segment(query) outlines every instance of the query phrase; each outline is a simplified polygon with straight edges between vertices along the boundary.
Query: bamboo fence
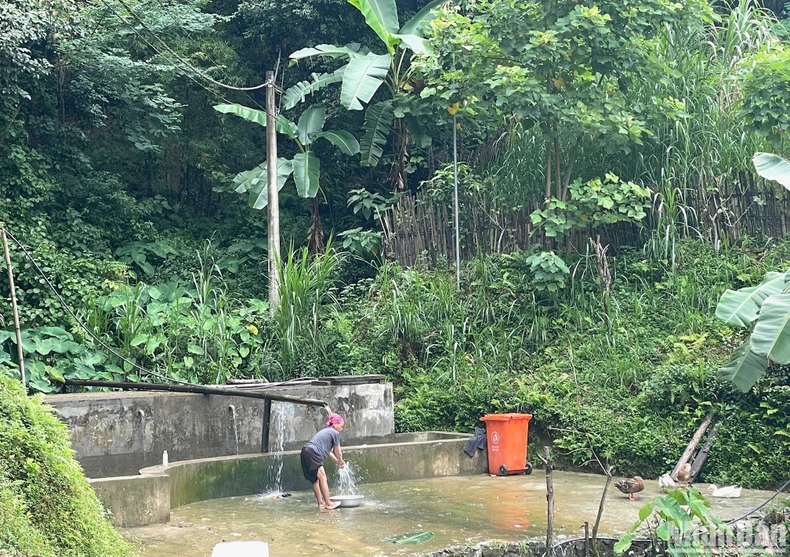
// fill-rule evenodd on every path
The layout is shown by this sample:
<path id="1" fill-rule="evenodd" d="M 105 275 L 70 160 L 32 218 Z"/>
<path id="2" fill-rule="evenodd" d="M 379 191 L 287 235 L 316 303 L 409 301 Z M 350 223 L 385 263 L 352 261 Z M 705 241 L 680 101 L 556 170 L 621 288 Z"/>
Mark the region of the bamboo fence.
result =
<path id="1" fill-rule="evenodd" d="M 747 237 L 764 239 L 785 237 L 788 232 L 788 212 L 790 208 L 790 194 L 780 186 L 766 183 L 748 171 L 714 179 L 713 186 L 682 189 L 682 204 L 686 216 L 683 221 L 677 220 L 674 225 L 679 234 L 708 239 L 717 249 L 724 245 L 732 245 Z M 468 260 L 482 254 L 509 253 L 520 249 L 525 250 L 537 244 L 546 249 L 585 251 L 592 234 L 591 230 L 575 231 L 562 241 L 546 237 L 531 224 L 530 214 L 541 205 L 542 200 L 517 208 L 508 207 L 477 192 L 467 192 L 459 199 L 461 259 Z M 435 264 L 441 257 L 449 261 L 454 259 L 454 232 L 451 203 L 437 202 L 419 192 L 401 198 L 382 218 L 386 256 L 404 266 L 411 266 L 421 262 Z M 622 246 L 641 246 L 646 240 L 645 230 L 630 224 L 618 224 L 599 231 L 604 245 L 610 245 L 613 254 Z M 655 215 L 650 215 L 645 223 L 647 229 L 655 219 Z"/>

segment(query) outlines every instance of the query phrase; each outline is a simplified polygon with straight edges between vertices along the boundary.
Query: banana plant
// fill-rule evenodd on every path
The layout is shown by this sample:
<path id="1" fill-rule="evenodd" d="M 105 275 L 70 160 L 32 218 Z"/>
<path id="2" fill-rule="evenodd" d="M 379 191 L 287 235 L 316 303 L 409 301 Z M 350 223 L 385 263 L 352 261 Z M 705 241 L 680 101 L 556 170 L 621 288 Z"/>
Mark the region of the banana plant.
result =
<path id="1" fill-rule="evenodd" d="M 780 183 L 781 185 L 790 190 L 790 161 L 778 155 L 770 153 L 761 153 L 759 152 L 754 155 L 753 161 L 756 170 L 760 176 L 769 180 L 774 180 Z"/>
<path id="2" fill-rule="evenodd" d="M 754 327 L 748 340 L 736 350 L 731 361 L 720 370 L 720 378 L 731 381 L 741 391 L 748 391 L 760 378 L 771 363 L 782 365 L 790 365 L 790 269 L 783 273 L 771 272 L 766 274 L 761 284 L 736 290 L 726 290 L 717 306 L 716 316 L 730 325 L 738 327 L 750 327 L 754 322 Z M 767 153 L 756 153 L 753 162 L 759 175 L 769 180 L 774 180 L 790 190 L 790 162 L 778 155 Z"/>
<path id="3" fill-rule="evenodd" d="M 343 154 L 356 156 L 360 151 L 360 145 L 354 136 L 346 131 L 324 131 L 326 112 L 324 106 L 310 106 L 303 112 L 296 124 L 281 115 L 277 116 L 276 131 L 294 141 L 299 151 L 292 159 L 277 158 L 277 180 L 278 190 L 282 189 L 292 174 L 298 194 L 304 198 L 314 198 L 320 187 L 320 161 L 311 148 L 315 141 L 323 139 L 338 147 Z M 252 169 L 239 173 L 233 180 L 237 193 L 248 193 L 251 206 L 256 209 L 264 209 L 268 203 L 267 174 L 267 163 L 265 161 Z M 232 114 L 266 127 L 266 112 L 236 104 L 221 104 L 213 107 L 222 114 Z"/>
<path id="4" fill-rule="evenodd" d="M 301 81 L 286 91 L 282 99 L 285 110 L 304 100 L 306 96 L 334 83 L 341 83 L 340 103 L 349 110 L 365 110 L 364 134 L 360 144 L 362 165 L 375 166 L 383 155 L 383 148 L 393 128 L 393 119 L 404 120 L 407 126 L 400 125 L 400 146 L 395 148 L 399 155 L 398 163 L 401 167 L 400 185 L 405 185 L 405 168 L 407 133 L 422 147 L 426 147 L 431 140 L 422 132 L 416 119 L 397 103 L 397 96 L 408 89 L 408 82 L 412 72 L 407 59 L 410 54 L 429 55 L 429 45 L 421 34 L 422 27 L 433 18 L 432 10 L 448 0 L 435 0 L 429 3 L 404 25 L 400 26 L 395 0 L 347 0 L 362 13 L 368 26 L 374 31 L 386 49 L 386 53 L 380 54 L 364 50 L 357 43 L 341 46 L 324 44 L 299 50 L 289 56 L 294 61 L 319 56 L 346 60 L 346 64 L 331 73 L 313 74 L 311 81 Z M 385 83 L 390 92 L 391 98 L 370 104 L 374 96 Z"/>

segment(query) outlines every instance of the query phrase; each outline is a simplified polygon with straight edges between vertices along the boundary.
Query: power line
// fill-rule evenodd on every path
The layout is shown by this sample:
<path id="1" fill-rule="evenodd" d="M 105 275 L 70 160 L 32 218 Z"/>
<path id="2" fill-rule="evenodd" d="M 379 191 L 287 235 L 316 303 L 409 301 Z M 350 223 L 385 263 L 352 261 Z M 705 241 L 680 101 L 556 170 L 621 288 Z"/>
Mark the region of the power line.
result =
<path id="1" fill-rule="evenodd" d="M 272 85 L 282 93 L 282 89 L 274 83 L 270 83 L 268 80 L 258 85 L 250 87 L 238 87 L 220 82 L 191 65 L 191 63 L 182 57 L 175 51 L 148 26 L 128 5 L 124 0 L 117 0 L 135 20 L 163 46 L 169 53 L 180 61 L 196 74 L 213 84 L 226 89 L 240 91 L 249 91 L 258 90 L 268 86 Z M 105 0 L 101 0 L 106 4 Z"/>
<path id="2" fill-rule="evenodd" d="M 206 52 L 205 54 L 209 61 L 223 73 L 228 80 L 232 79 L 223 66 L 218 63 L 212 58 L 210 54 Z M 169 16 L 174 23 L 178 23 L 176 17 L 170 13 L 169 7 L 165 5 L 162 0 L 153 0 L 158 4 L 165 14 Z M 198 40 L 195 39 L 188 29 L 184 28 L 182 30 L 193 44 L 197 47 L 198 50 L 202 51 L 204 50 Z M 260 109 L 265 111 L 264 107 L 253 98 L 249 93 L 245 91 L 244 94 L 250 101 Z M 157 37 L 158 40 L 162 40 Z"/>
<path id="3" fill-rule="evenodd" d="M 104 0 L 100 0 L 110 12 L 111 12 L 127 26 L 141 39 L 159 55 L 163 57 L 174 67 L 181 71 L 181 73 L 194 82 L 199 86 L 211 94 L 215 95 L 225 102 L 230 102 L 226 98 L 217 92 L 210 89 L 175 63 L 158 48 L 148 40 L 148 39 L 135 29 L 133 25 L 129 22 L 120 14 L 107 2 Z"/>
<path id="4" fill-rule="evenodd" d="M 97 336 L 70 308 L 59 292 L 22 243 L 6 228 L 6 235 L 16 243 L 31 263 L 37 272 L 50 288 L 66 311 L 77 324 L 95 341 L 106 350 L 142 373 L 163 380 L 185 385 L 194 385 L 193 383 L 185 382 L 166 376 L 159 374 L 141 366 L 123 356 Z"/>

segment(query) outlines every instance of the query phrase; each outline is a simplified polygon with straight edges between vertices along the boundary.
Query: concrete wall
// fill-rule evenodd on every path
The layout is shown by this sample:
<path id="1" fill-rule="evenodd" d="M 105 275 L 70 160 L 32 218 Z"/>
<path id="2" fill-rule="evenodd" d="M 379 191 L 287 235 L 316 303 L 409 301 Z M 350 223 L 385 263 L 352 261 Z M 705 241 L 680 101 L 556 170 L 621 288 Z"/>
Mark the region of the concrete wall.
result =
<path id="1" fill-rule="evenodd" d="M 287 451 L 281 454 L 268 454 L 233 456 L 185 461 L 143 469 L 139 477 L 99 479 L 91 482 L 105 506 L 113 513 L 114 523 L 118 526 L 135 526 L 168 521 L 170 508 L 210 499 L 266 493 L 275 489 L 275 475 L 282 461 L 281 490 L 286 491 L 307 490 L 311 486 L 302 476 L 299 451 Z M 487 459 L 485 451 L 477 451 L 474 457 L 470 458 L 462 452 L 469 435 L 435 432 L 412 434 L 397 434 L 377 440 L 391 442 L 358 446 L 344 446 L 344 456 L 354 463 L 361 484 L 388 481 L 401 481 L 442 476 L 482 474 L 487 470 Z M 328 460 L 326 466 L 332 486 L 337 482 L 337 468 Z"/>
<path id="2" fill-rule="evenodd" d="M 91 485 L 107 511 L 111 514 L 113 524 L 118 527 L 133 527 L 169 521 L 171 507 L 170 498 L 170 478 L 165 474 L 149 474 L 145 476 L 129 476 L 91 480 Z"/>
<path id="3" fill-rule="evenodd" d="M 170 462 L 240 454 L 260 453 L 261 445 L 264 401 L 250 398 L 208 395 L 141 392 L 105 392 L 47 396 L 45 400 L 71 431 L 72 446 L 88 477 L 96 478 L 134 475 L 142 468 L 162 463 L 162 452 L 168 450 Z M 347 444 L 362 442 L 367 438 L 392 434 L 394 428 L 392 384 L 364 384 L 347 386 L 302 386 L 273 388 L 271 392 L 326 401 L 333 411 L 343 414 L 347 421 L 343 436 Z M 285 449 L 299 447 L 324 425 L 326 409 L 275 402 L 272 406 L 272 427 L 269 446 L 274 450 L 280 442 Z"/>

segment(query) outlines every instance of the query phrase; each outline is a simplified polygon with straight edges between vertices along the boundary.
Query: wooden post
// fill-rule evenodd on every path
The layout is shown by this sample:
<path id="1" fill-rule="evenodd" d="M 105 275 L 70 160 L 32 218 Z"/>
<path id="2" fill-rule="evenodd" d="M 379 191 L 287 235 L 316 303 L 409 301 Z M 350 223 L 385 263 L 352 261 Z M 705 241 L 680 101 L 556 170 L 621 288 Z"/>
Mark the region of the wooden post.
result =
<path id="1" fill-rule="evenodd" d="M 717 435 L 717 429 L 715 424 L 706 440 L 693 460 L 691 468 L 689 482 L 693 481 L 699 473 L 707 458 L 712 447 L 713 442 Z"/>
<path id="2" fill-rule="evenodd" d="M 589 557 L 589 522 L 585 521 L 583 525 L 584 531 L 584 557 Z"/>
<path id="3" fill-rule="evenodd" d="M 671 474 L 672 479 L 677 479 L 677 474 L 684 464 L 688 462 L 710 424 L 712 420 L 712 414 L 705 415 L 706 416 L 691 440 Z"/>
<path id="4" fill-rule="evenodd" d="M 595 541 L 596 542 L 598 531 L 604 508 L 606 495 L 612 482 L 612 475 L 613 467 L 611 467 L 606 471 L 607 475 L 607 479 L 601 498 L 595 524 L 594 525 L 592 535 L 592 542 L 594 551 L 597 553 Z"/>
<path id="5" fill-rule="evenodd" d="M 546 546 L 546 553 L 547 557 L 553 557 L 553 549 L 552 545 L 553 533 L 554 505 L 554 495 L 552 475 L 552 464 L 550 454 L 550 450 L 548 446 L 544 446 L 545 462 L 546 470 L 547 500 L 548 508 Z"/>
<path id="6" fill-rule="evenodd" d="M 7 270 L 12 308 L 12 313 L 15 329 L 17 349 L 18 362 L 20 377 L 23 386 L 26 386 L 24 363 L 24 356 L 19 318 L 14 279 L 7 238 L 5 224 L 0 222 L 0 236 L 2 239 L 2 243 Z"/>
<path id="7" fill-rule="evenodd" d="M 268 221 L 268 261 L 269 299 L 270 309 L 273 313 L 280 304 L 279 281 L 280 251 L 279 212 L 278 185 L 276 120 L 275 81 L 274 72 L 268 70 L 267 75 L 266 104 L 266 118 L 267 126 L 266 135 L 267 183 L 268 203 L 267 207 Z"/>

